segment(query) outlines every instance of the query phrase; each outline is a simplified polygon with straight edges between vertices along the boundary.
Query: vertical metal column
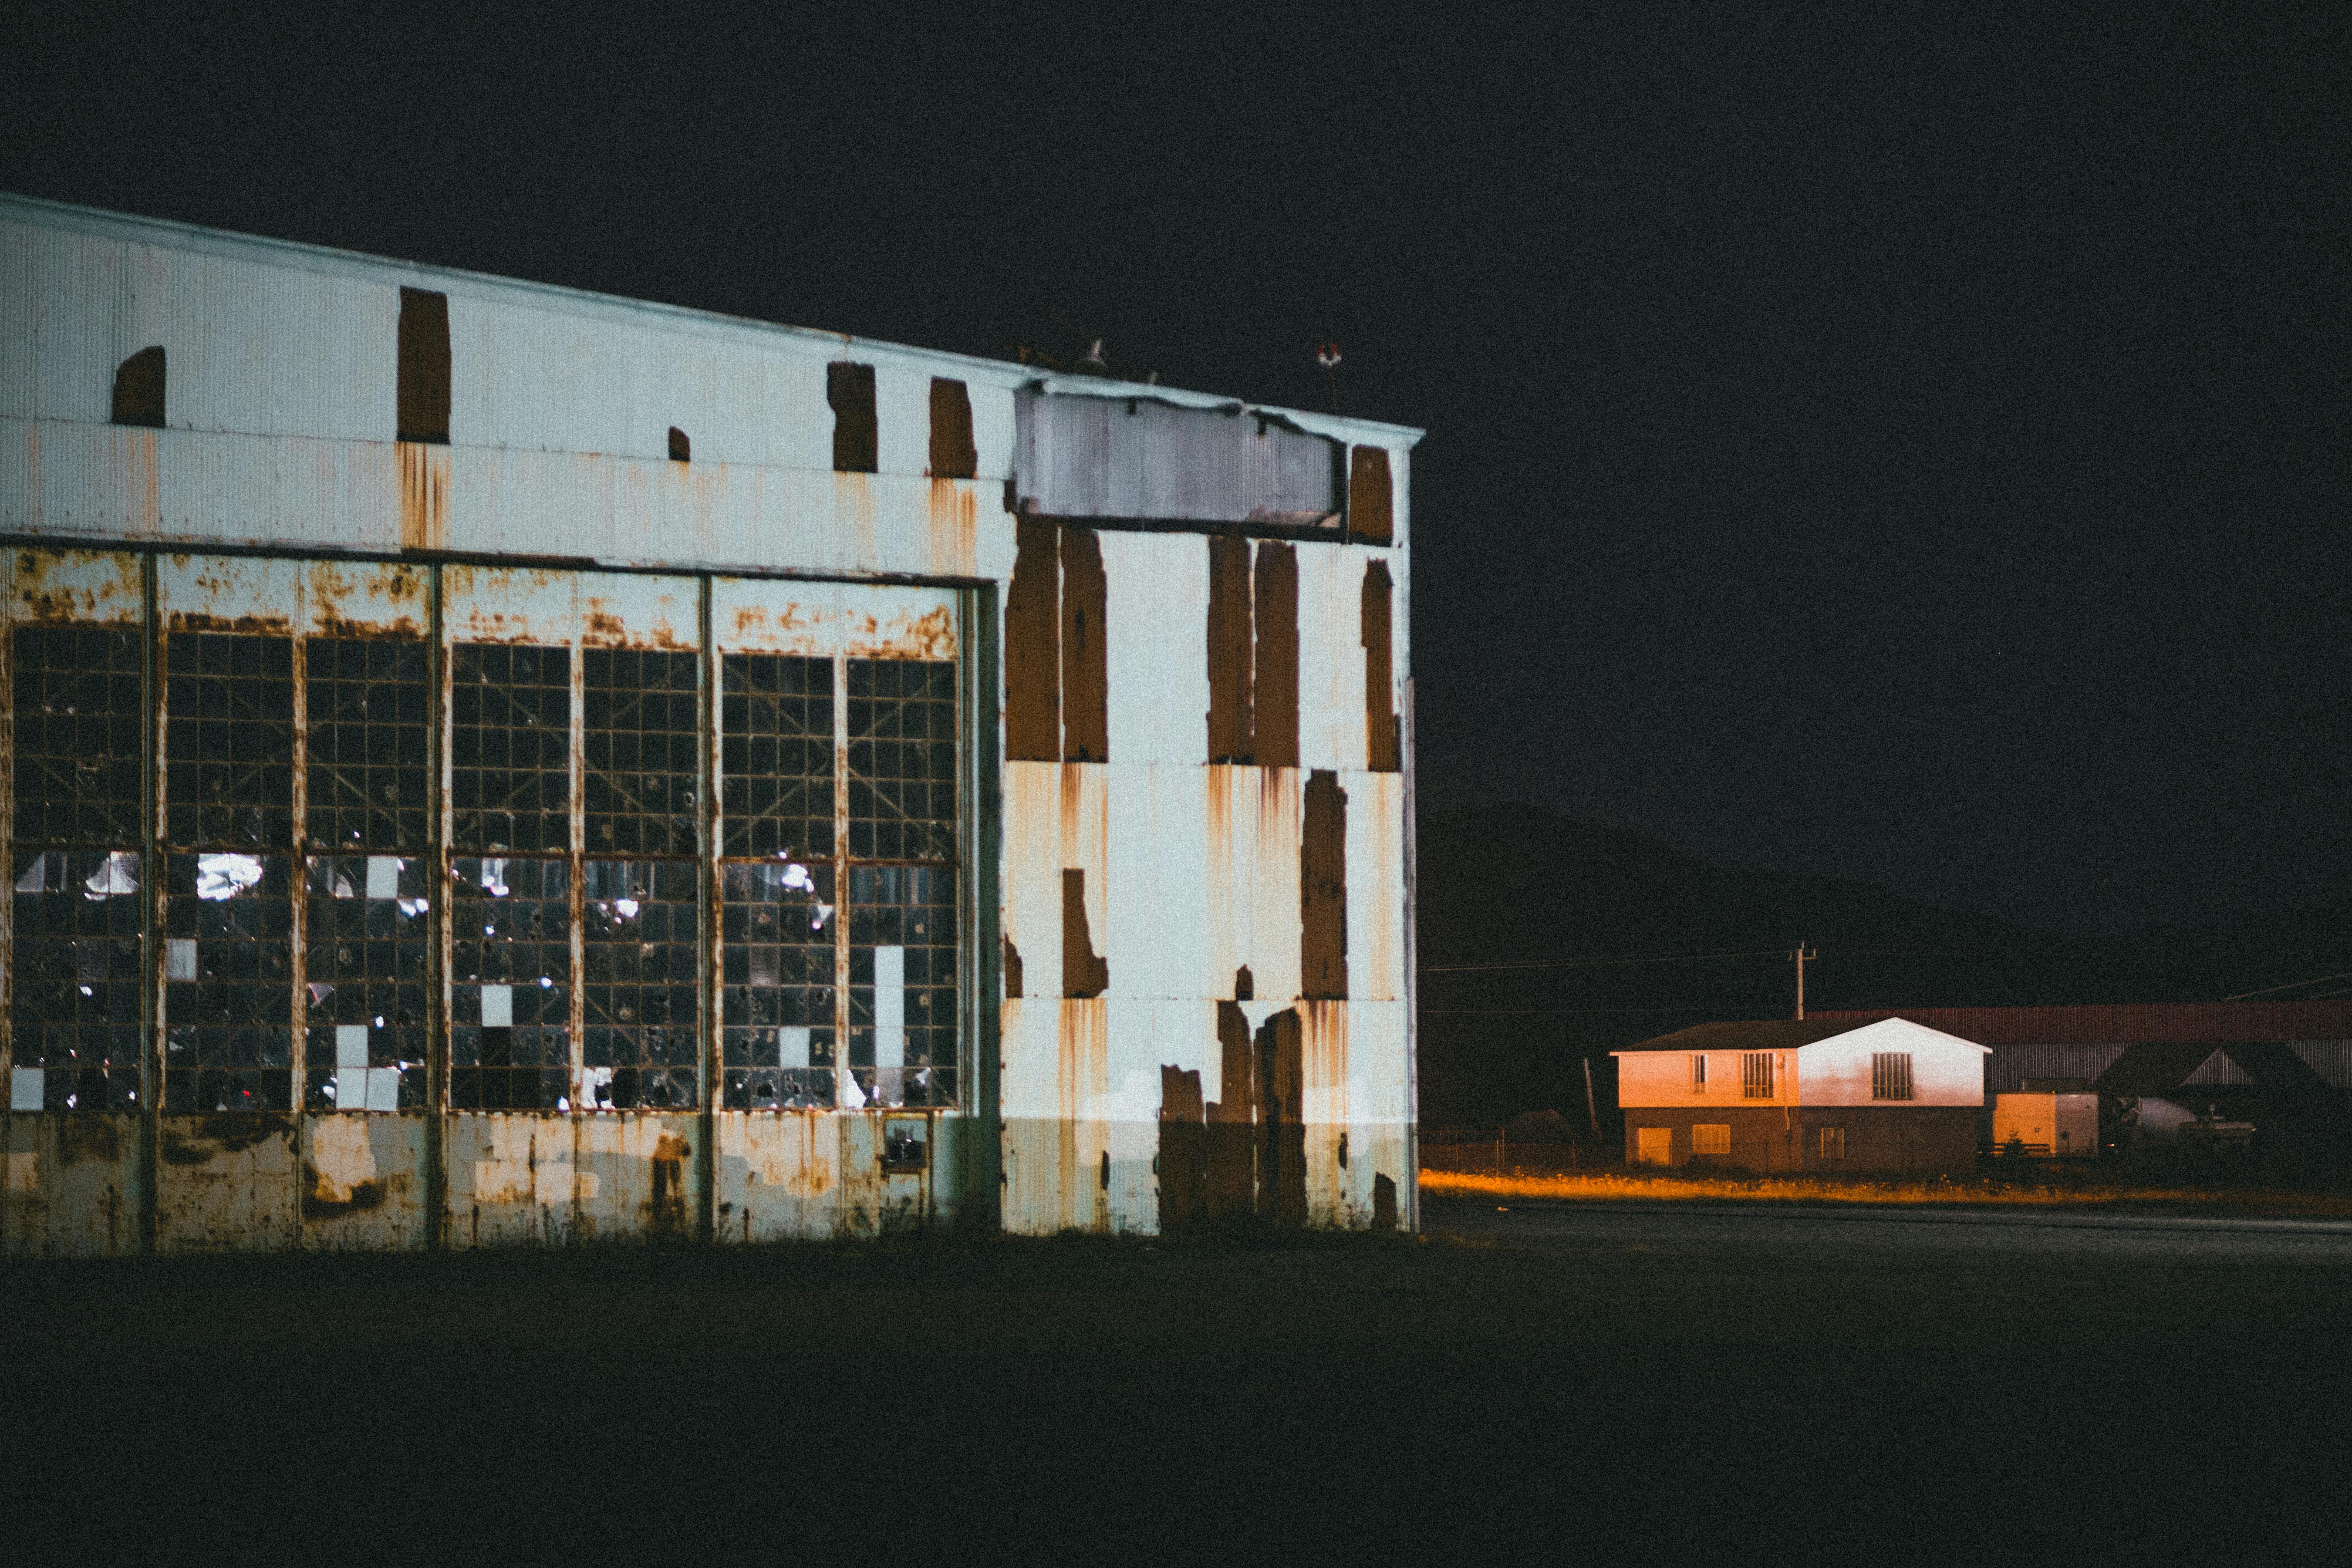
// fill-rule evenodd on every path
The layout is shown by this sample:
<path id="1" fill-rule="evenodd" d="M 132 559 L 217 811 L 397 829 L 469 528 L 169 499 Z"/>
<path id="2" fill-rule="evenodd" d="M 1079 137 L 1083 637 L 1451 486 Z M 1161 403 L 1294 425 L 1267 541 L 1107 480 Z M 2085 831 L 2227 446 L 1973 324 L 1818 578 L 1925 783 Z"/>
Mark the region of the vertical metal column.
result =
<path id="1" fill-rule="evenodd" d="M 295 622 L 289 640 L 291 730 L 289 797 L 289 973 L 291 984 L 289 997 L 291 1147 L 295 1162 L 294 1236 L 298 1249 L 303 1243 L 310 1204 L 310 1184 L 306 1177 L 309 1145 L 307 1029 L 308 906 L 306 865 L 308 784 L 307 615 Z"/>
<path id="2" fill-rule="evenodd" d="M 427 910 L 426 1055 L 423 1142 L 425 1245 L 428 1250 L 446 1247 L 448 1237 L 448 1186 L 445 1155 L 449 1079 L 447 1017 L 451 999 L 447 982 L 448 904 L 452 884 L 446 847 L 448 692 L 442 595 L 443 571 L 438 562 L 427 564 L 427 864 L 426 886 L 432 892 Z"/>
<path id="3" fill-rule="evenodd" d="M 146 1064 L 137 1200 L 140 1251 L 152 1255 L 157 1245 L 162 1131 L 161 1116 L 164 1092 L 162 918 L 164 878 L 160 840 L 163 751 L 156 556 L 151 552 L 141 553 L 142 689 L 141 837 L 142 868 L 142 1029 Z"/>
<path id="4" fill-rule="evenodd" d="M 698 1042 L 700 1065 L 699 1128 L 695 1156 L 698 1193 L 697 1240 L 709 1244 L 716 1236 L 716 1137 L 720 1081 L 719 952 L 720 934 L 720 889 L 715 858 L 719 847 L 717 812 L 719 663 L 713 637 L 712 582 L 709 574 L 698 574 L 698 663 L 697 822 L 698 907 L 699 910 Z"/>
<path id="5" fill-rule="evenodd" d="M 1003 1208 L 1003 1132 L 1000 1111 L 1002 963 L 1000 916 L 1002 736 L 998 650 L 998 590 L 992 584 L 959 591 L 962 624 L 961 699 L 962 810 L 960 851 L 964 868 L 961 900 L 968 959 L 964 968 L 961 1105 L 964 1117 L 956 1199 L 958 1224 L 970 1229 L 1001 1230 Z"/>

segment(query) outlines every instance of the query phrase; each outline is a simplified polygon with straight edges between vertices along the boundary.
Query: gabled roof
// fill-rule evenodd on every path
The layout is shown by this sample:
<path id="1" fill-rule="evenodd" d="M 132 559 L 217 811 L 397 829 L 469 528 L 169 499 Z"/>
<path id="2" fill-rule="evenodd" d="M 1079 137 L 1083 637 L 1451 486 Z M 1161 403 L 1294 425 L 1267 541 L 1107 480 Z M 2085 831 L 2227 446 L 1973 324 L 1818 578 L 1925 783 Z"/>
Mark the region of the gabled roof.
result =
<path id="1" fill-rule="evenodd" d="M 1791 1051 L 1823 1040 L 1866 1029 L 1883 1029 L 1890 1022 L 1896 1026 L 1884 1031 L 1892 1038 L 1910 1039 L 1925 1035 L 1984 1053 L 1988 1047 L 1904 1019 L 1846 1016 L 1789 1020 L 1733 1021 L 1702 1024 L 1621 1048 L 1612 1055 L 1654 1052 Z"/>

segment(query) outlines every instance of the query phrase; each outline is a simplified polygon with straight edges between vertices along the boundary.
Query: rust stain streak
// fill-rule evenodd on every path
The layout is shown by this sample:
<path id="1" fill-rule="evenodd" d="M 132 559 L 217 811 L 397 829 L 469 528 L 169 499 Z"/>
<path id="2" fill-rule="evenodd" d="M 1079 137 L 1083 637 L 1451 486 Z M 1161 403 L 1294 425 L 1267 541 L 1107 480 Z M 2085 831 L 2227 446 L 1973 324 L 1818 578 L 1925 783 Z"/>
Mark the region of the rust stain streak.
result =
<path id="1" fill-rule="evenodd" d="M 405 441 L 397 444 L 399 470 L 401 544 L 404 549 L 442 549 L 447 546 L 450 457 L 447 446 Z"/>
<path id="2" fill-rule="evenodd" d="M 976 575 L 977 500 L 972 488 L 949 478 L 933 478 L 929 483 L 928 501 L 929 569 L 941 575 Z"/>

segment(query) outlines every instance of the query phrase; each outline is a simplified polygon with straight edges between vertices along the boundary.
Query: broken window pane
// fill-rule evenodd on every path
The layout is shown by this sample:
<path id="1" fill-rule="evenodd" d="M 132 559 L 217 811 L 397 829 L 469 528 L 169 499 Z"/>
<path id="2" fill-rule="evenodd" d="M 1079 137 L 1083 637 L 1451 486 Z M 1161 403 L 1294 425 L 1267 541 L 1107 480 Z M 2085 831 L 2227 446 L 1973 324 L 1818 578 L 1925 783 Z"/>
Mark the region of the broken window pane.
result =
<path id="1" fill-rule="evenodd" d="M 285 846 L 291 838 L 291 772 L 293 732 L 292 643 L 289 637 L 175 631 L 166 639 L 166 837 L 175 845 Z"/>
<path id="2" fill-rule="evenodd" d="M 592 860 L 584 863 L 583 1070 L 579 1099 L 585 1109 L 693 1109 L 698 1102 L 698 868 L 690 861 Z"/>
<path id="3" fill-rule="evenodd" d="M 457 858 L 451 866 L 451 1106 L 477 1110 L 562 1110 L 570 1108 L 571 911 L 568 864 L 556 858 Z"/>
<path id="4" fill-rule="evenodd" d="M 793 855 L 808 860 L 833 855 L 835 816 L 834 675 L 832 660 L 789 656 L 729 654 L 722 657 L 722 854 L 756 856 Z"/>
<path id="5" fill-rule="evenodd" d="M 427 843 L 427 654 L 421 642 L 375 638 L 310 638 L 305 647 L 308 836 L 321 846 L 421 852 Z"/>
<path id="6" fill-rule="evenodd" d="M 137 631 L 74 625 L 19 627 L 13 635 L 15 839 L 16 843 L 95 846 L 136 844 L 142 838 L 142 652 Z"/>
<path id="7" fill-rule="evenodd" d="M 312 1110 L 389 1111 L 424 1109 L 428 942 L 427 864 L 423 858 L 382 856 L 314 857 L 308 861 L 306 897 L 306 1108 Z"/>
<path id="8" fill-rule="evenodd" d="M 139 1108 L 142 1081 L 140 1012 L 142 921 L 135 854 L 38 850 L 16 855 L 15 864 L 12 1018 L 15 1053 L 11 1108 L 21 1110 L 133 1110 Z"/>
<path id="9" fill-rule="evenodd" d="M 562 852 L 570 847 L 570 649 L 499 644 L 457 643 L 451 650 L 451 795 L 453 844 L 465 849 Z"/>
<path id="10" fill-rule="evenodd" d="M 847 668 L 847 715 L 850 854 L 860 860 L 952 860 L 956 856 L 956 719 L 954 664 L 947 661 L 850 659 Z"/>
<path id="11" fill-rule="evenodd" d="M 288 857 L 176 853 L 167 860 L 164 934 L 165 1109 L 177 1112 L 284 1110 L 291 1108 L 291 920 Z"/>
<path id="12" fill-rule="evenodd" d="M 832 868 L 828 864 L 803 865 L 780 859 L 758 863 L 730 863 L 720 867 L 722 906 L 721 945 L 723 1105 L 737 1110 L 774 1110 L 835 1104 L 835 931 Z"/>
<path id="13" fill-rule="evenodd" d="M 957 871 L 950 867 L 853 867 L 849 872 L 850 971 L 849 1059 L 856 1093 L 844 1092 L 843 1100 L 884 1105 L 952 1105 L 956 1100 L 957 1034 Z"/>
<path id="14" fill-rule="evenodd" d="M 583 783 L 586 847 L 591 854 L 694 854 L 697 846 L 698 654 L 661 650 L 590 648 L 583 651 Z"/>

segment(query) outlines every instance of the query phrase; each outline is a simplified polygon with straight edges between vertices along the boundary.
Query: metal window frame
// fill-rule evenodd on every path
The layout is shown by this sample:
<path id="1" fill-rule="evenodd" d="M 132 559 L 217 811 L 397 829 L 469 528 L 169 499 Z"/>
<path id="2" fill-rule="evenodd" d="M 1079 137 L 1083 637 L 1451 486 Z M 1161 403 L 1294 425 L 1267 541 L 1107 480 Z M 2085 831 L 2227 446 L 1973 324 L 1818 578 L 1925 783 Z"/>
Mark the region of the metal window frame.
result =
<path id="1" fill-rule="evenodd" d="M 680 566 L 583 558 L 434 550 L 359 552 L 0 531 L 0 548 L 44 552 L 100 552 L 139 561 L 142 691 L 140 847 L 142 877 L 140 1016 L 143 1072 L 136 1198 L 139 1248 L 155 1250 L 163 1117 L 163 812 L 166 795 L 158 563 L 163 554 L 423 567 L 425 582 L 428 740 L 427 846 L 433 896 L 427 916 L 426 1103 L 422 1112 L 425 1246 L 447 1246 L 450 1223 L 446 1152 L 450 1085 L 450 880 L 455 856 L 449 832 L 450 646 L 444 603 L 444 568 L 454 565 L 667 577 L 695 582 L 700 628 L 696 855 L 701 930 L 698 970 L 698 1238 L 713 1234 L 715 1118 L 721 1107 L 719 658 L 710 618 L 716 580 L 927 587 L 953 593 L 956 616 L 956 859 L 919 862 L 956 872 L 958 917 L 957 1093 L 947 1106 L 873 1108 L 871 1115 L 971 1118 L 973 1130 L 959 1140 L 961 1215 L 991 1226 L 999 1220 L 998 1008 L 1001 987 L 997 898 L 1002 827 L 996 692 L 998 585 L 991 579 L 900 574 L 852 574 L 725 565 Z M 848 869 L 855 864 L 917 864 L 852 859 L 847 839 L 846 652 L 834 655 L 835 747 L 836 1050 L 847 1066 Z M 296 741 L 292 843 L 283 847 L 295 879 L 295 965 L 301 963 L 301 874 L 308 853 L 303 736 L 307 731 L 301 633 L 294 634 Z M 11 745 L 11 763 L 0 766 L 0 857 L 14 858 L 13 637 L 0 639 L 0 740 Z M 317 1113 L 307 1110 L 300 973 L 289 982 L 290 1115 L 298 1125 Z M 568 856 L 575 869 L 586 859 L 579 747 L 572 746 Z M 13 1066 L 13 964 L 0 965 L 0 1082 Z M 583 878 L 572 877 L 573 967 L 581 970 Z M 581 661 L 572 659 L 572 722 L 575 741 L 583 721 Z M 572 981 L 571 1037 L 575 1068 L 581 1049 L 581 982 Z M 13 909 L 0 907 L 0 945 L 13 942 Z M 577 1108 L 551 1116 L 606 1116 Z"/>

